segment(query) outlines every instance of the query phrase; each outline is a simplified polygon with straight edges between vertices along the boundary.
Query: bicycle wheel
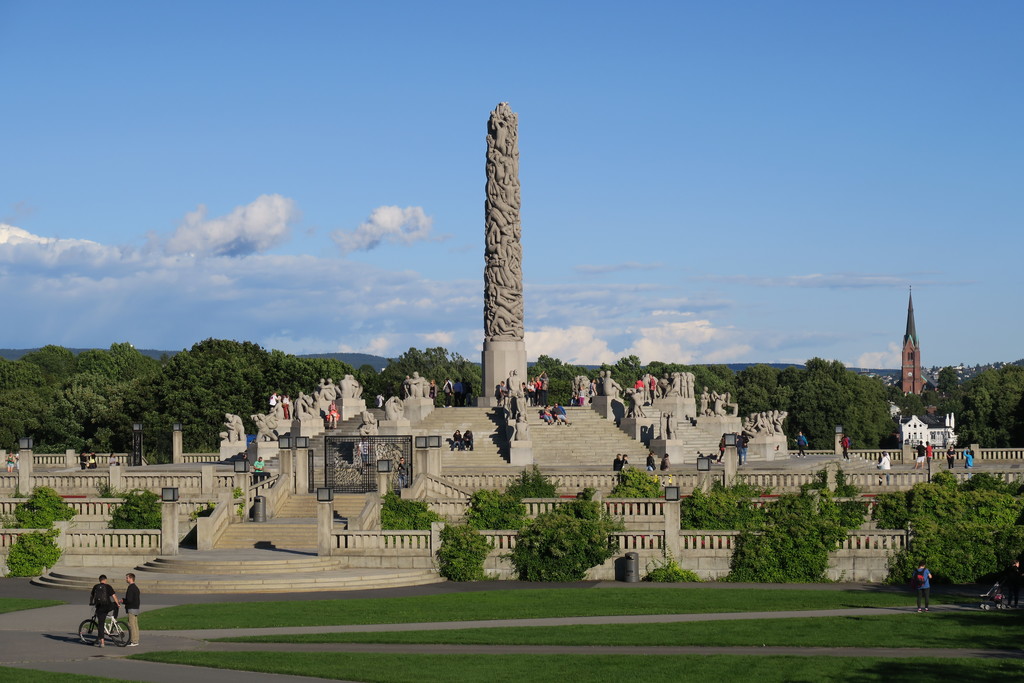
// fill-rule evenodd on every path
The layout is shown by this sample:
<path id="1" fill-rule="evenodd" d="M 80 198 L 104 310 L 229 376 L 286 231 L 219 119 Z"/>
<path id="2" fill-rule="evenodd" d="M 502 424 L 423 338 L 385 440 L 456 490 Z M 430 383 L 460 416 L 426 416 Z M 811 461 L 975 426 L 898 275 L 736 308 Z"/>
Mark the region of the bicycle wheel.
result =
<path id="1" fill-rule="evenodd" d="M 126 625 L 120 622 L 114 621 L 110 624 L 108 635 L 115 646 L 126 647 L 129 641 L 129 634 Z"/>
<path id="2" fill-rule="evenodd" d="M 79 636 L 82 643 L 89 644 L 95 644 L 98 630 L 95 619 L 87 619 L 82 621 L 79 627 Z"/>

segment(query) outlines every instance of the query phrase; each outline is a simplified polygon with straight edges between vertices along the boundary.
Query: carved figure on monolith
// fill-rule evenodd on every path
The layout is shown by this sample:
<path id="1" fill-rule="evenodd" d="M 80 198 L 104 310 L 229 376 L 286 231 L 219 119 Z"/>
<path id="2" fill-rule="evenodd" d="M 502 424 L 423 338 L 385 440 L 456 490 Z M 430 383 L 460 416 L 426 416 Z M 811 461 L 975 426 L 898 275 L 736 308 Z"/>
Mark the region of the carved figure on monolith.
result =
<path id="1" fill-rule="evenodd" d="M 483 385 L 493 387 L 517 370 L 519 376 L 525 376 L 526 362 L 524 339 L 524 320 L 520 207 L 521 203 L 519 177 L 518 118 L 507 103 L 500 103 L 491 114 L 488 123 L 486 169 L 484 305 Z M 494 406 L 497 400 L 484 394 L 480 400 Z"/>

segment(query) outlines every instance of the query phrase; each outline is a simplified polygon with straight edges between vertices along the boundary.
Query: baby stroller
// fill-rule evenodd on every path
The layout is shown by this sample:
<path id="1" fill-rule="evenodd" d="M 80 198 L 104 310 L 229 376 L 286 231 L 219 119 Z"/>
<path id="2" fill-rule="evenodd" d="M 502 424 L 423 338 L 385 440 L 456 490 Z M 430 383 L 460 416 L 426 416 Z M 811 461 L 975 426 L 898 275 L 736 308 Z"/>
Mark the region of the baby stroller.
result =
<path id="1" fill-rule="evenodd" d="M 996 582 L 988 592 L 980 596 L 983 601 L 980 606 L 983 610 L 998 609 L 1003 609 L 1009 607 L 1003 592 L 1000 587 L 1000 583 Z"/>

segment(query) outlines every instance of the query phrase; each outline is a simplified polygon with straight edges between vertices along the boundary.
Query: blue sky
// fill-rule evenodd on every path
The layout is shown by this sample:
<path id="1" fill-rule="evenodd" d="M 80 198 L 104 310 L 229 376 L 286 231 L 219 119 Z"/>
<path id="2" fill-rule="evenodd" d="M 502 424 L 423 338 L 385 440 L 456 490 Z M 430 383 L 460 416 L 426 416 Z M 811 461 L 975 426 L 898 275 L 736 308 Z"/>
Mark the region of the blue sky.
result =
<path id="1" fill-rule="evenodd" d="M 3 94 L 0 178 L 0 284 L 5 292 L 0 347 L 105 347 L 124 340 L 145 348 L 180 349 L 208 337 L 248 340 L 293 353 L 358 351 L 394 356 L 409 348 L 441 345 L 476 360 L 482 341 L 483 206 L 486 121 L 496 104 L 506 100 L 519 115 L 527 353 L 593 364 L 635 353 L 645 362 L 801 362 L 815 355 L 859 366 L 896 367 L 911 284 L 925 366 L 1024 358 L 1021 318 L 1010 305 L 1020 293 L 1024 164 L 1024 2 L 595 2 L 482 4 L 470 2 L 0 2 L 0 90 Z"/>

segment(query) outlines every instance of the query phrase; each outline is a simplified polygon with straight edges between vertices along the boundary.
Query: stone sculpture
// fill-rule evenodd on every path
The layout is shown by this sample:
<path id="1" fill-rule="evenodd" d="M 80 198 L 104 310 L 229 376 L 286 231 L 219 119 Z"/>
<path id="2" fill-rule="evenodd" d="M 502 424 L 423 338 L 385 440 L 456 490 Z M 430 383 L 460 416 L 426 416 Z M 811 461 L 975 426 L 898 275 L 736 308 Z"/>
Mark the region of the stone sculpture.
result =
<path id="1" fill-rule="evenodd" d="M 411 377 L 407 376 L 402 385 L 402 398 L 429 398 L 429 384 L 425 379 L 421 377 L 417 371 L 414 371 Z"/>
<path id="2" fill-rule="evenodd" d="M 711 408 L 711 394 L 707 386 L 705 386 L 700 399 L 700 405 L 699 414 L 702 416 L 709 416 L 713 415 Z"/>
<path id="3" fill-rule="evenodd" d="M 643 401 L 644 391 L 637 389 L 630 389 L 626 391 L 626 396 L 628 400 L 628 405 L 626 417 L 628 418 L 647 417 L 643 409 Z"/>
<path id="4" fill-rule="evenodd" d="M 622 392 L 622 388 L 611 376 L 611 371 L 602 371 L 602 378 L 601 387 L 602 395 L 607 396 L 613 399 L 619 398 Z"/>
<path id="5" fill-rule="evenodd" d="M 658 399 L 662 399 L 669 396 L 672 385 L 669 379 L 669 375 L 666 372 L 657 382 Z"/>
<path id="6" fill-rule="evenodd" d="M 293 403 L 293 418 L 298 420 L 311 419 L 319 419 L 320 416 L 317 409 L 316 399 L 313 396 L 300 392 Z"/>
<path id="7" fill-rule="evenodd" d="M 361 436 L 374 436 L 378 434 L 378 422 L 375 416 L 369 411 L 367 410 L 360 413 L 361 424 L 358 428 L 358 434 Z"/>
<path id="8" fill-rule="evenodd" d="M 488 124 L 486 173 L 484 325 L 485 339 L 493 341 L 522 341 L 524 337 L 524 325 L 520 208 L 521 202 L 519 178 L 518 118 L 507 103 L 500 103 L 491 114 Z"/>
<path id="9" fill-rule="evenodd" d="M 326 415 L 332 402 L 339 398 L 338 388 L 333 382 L 332 378 L 325 379 L 321 378 L 317 390 L 315 391 L 316 397 L 316 404 L 318 412 L 318 417 Z"/>
<path id="10" fill-rule="evenodd" d="M 225 413 L 225 420 L 224 424 L 226 431 L 220 432 L 219 436 L 225 443 L 237 445 L 244 447 L 246 439 L 245 431 L 242 420 L 239 415 Z"/>
<path id="11" fill-rule="evenodd" d="M 662 416 L 664 421 L 663 434 L 663 438 L 666 440 L 670 440 L 674 437 L 675 427 L 674 429 L 675 421 L 674 413 L 667 413 Z"/>
<path id="12" fill-rule="evenodd" d="M 346 374 L 339 384 L 340 399 L 361 399 L 363 388 L 360 382 L 354 378 L 352 374 Z"/>
<path id="13" fill-rule="evenodd" d="M 515 422 L 515 428 L 514 441 L 530 441 L 529 423 L 524 415 L 520 414 Z"/>
<path id="14" fill-rule="evenodd" d="M 397 397 L 391 397 L 384 403 L 385 420 L 389 422 L 399 420 L 404 418 L 404 402 Z"/>
<path id="15" fill-rule="evenodd" d="M 257 441 L 276 441 L 278 437 L 279 420 L 275 415 L 271 414 L 265 415 L 255 414 L 250 416 L 257 428 Z"/>

